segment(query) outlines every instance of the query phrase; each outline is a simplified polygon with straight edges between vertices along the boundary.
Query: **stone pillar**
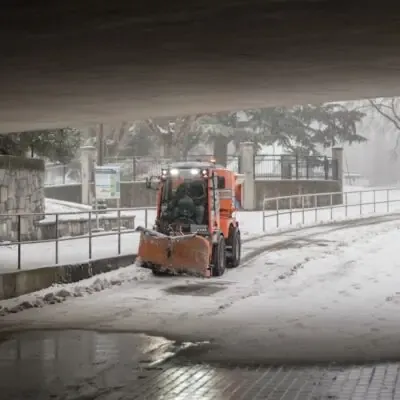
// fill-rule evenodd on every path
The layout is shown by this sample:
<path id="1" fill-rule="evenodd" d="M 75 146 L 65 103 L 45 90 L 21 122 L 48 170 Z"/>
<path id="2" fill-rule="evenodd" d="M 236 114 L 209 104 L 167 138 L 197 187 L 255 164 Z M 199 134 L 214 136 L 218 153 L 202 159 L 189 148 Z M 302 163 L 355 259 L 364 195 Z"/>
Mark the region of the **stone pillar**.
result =
<path id="1" fill-rule="evenodd" d="M 281 167 L 281 178 L 284 179 L 292 179 L 293 174 L 293 170 L 294 172 L 296 167 L 295 162 L 295 158 L 291 155 L 281 155 L 281 161 L 280 159 Z"/>
<path id="2" fill-rule="evenodd" d="M 96 155 L 96 151 L 95 147 L 91 146 L 85 146 L 80 148 L 81 154 L 81 179 L 82 183 L 81 194 L 81 200 L 82 204 L 91 205 L 94 198 L 94 189 L 92 184 L 94 175 L 94 162 Z"/>
<path id="3" fill-rule="evenodd" d="M 336 160 L 337 164 L 337 177 L 343 188 L 343 148 L 339 147 L 335 147 L 333 148 L 332 149 L 332 160 Z"/>
<path id="4" fill-rule="evenodd" d="M 256 207 L 255 191 L 256 193 L 255 183 L 254 146 L 254 142 L 241 142 L 240 145 L 240 173 L 244 175 L 244 183 L 242 191 L 242 206 L 244 210 L 254 210 Z"/>

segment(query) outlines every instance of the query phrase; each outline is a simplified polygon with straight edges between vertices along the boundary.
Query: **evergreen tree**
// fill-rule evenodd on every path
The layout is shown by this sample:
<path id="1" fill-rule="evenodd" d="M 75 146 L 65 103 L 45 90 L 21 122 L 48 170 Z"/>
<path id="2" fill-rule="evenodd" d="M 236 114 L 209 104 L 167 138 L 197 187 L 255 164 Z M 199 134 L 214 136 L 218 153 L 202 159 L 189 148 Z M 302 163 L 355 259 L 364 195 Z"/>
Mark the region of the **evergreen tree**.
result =
<path id="1" fill-rule="evenodd" d="M 272 145 L 277 144 L 281 146 L 288 152 L 296 152 L 303 155 L 319 155 L 321 149 L 335 146 L 340 143 L 364 142 L 366 139 L 357 133 L 356 124 L 361 121 L 364 115 L 361 111 L 347 108 L 341 104 L 325 104 L 317 106 L 311 105 L 298 106 L 290 108 L 280 107 L 257 109 L 244 111 L 212 114 L 199 119 L 207 141 L 213 145 L 214 155 L 218 162 L 225 165 L 227 161 L 228 144 L 233 143 L 237 149 L 241 141 L 253 141 L 256 152 L 262 144 Z M 240 113 L 243 117 L 241 121 L 239 117 Z"/>
<path id="2" fill-rule="evenodd" d="M 44 158 L 54 162 L 68 163 L 74 158 L 81 144 L 81 136 L 79 130 L 71 128 L 60 128 L 62 129 L 44 130 L 40 130 L 0 135 L 0 153 L 6 155 L 22 156 Z"/>
<path id="3" fill-rule="evenodd" d="M 365 115 L 361 111 L 347 108 L 341 104 L 336 104 L 330 103 L 317 106 L 312 105 L 298 106 L 291 108 L 283 108 L 283 107 L 251 111 L 252 120 L 258 130 L 262 131 L 263 140 L 268 144 L 276 143 L 282 146 L 286 151 L 293 152 L 295 151 L 304 155 L 320 155 L 320 148 L 329 148 L 341 143 L 363 142 L 367 139 L 358 134 L 356 129 L 357 123 L 361 121 Z"/>

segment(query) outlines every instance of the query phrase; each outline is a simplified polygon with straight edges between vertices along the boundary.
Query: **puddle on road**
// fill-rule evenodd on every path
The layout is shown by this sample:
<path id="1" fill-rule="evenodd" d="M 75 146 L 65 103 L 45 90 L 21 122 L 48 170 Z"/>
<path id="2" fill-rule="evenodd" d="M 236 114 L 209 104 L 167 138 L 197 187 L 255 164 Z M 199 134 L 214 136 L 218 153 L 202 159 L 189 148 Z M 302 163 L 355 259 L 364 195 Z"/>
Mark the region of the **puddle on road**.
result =
<path id="1" fill-rule="evenodd" d="M 37 331 L 16 334 L 3 340 L 0 344 L 0 391 L 2 400 L 31 399 L 57 399 L 61 393 L 70 392 L 76 394 L 76 398 L 85 398 L 80 396 L 87 396 L 86 392 L 91 388 L 103 385 L 97 381 L 106 379 L 108 388 L 124 387 L 128 382 L 132 383 L 142 378 L 143 373 L 155 368 L 182 350 L 199 344 L 191 343 L 177 344 L 164 338 L 147 336 L 143 334 L 119 333 L 99 333 L 88 331 Z"/>
<path id="2" fill-rule="evenodd" d="M 172 286 L 165 289 L 165 292 L 175 295 L 180 295 L 201 296 L 208 296 L 216 293 L 226 289 L 223 284 L 212 284 L 208 283 L 206 284 L 191 284 Z"/>

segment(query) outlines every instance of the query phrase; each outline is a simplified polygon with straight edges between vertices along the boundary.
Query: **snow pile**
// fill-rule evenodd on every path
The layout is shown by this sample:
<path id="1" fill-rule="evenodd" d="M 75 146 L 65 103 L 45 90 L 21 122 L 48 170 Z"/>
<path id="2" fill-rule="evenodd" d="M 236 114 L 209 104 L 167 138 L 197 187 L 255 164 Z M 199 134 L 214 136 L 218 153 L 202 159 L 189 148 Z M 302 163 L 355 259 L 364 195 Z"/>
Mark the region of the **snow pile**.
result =
<path id="1" fill-rule="evenodd" d="M 48 198 L 46 198 L 45 201 L 45 209 L 46 213 L 60 213 L 64 212 L 85 211 L 91 211 L 92 207 L 87 205 L 66 201 Z"/>
<path id="2" fill-rule="evenodd" d="M 76 283 L 66 284 L 57 284 L 37 292 L 21 296 L 17 298 L 0 301 L 0 316 L 4 316 L 11 313 L 14 314 L 27 309 L 36 308 L 40 308 L 46 305 L 52 305 L 64 302 L 67 298 L 76 297 L 82 297 L 121 285 L 128 282 L 137 281 L 148 279 L 151 274 L 149 270 L 141 269 L 136 263 L 120 270 L 111 271 Z"/>
<path id="3" fill-rule="evenodd" d="M 87 220 L 89 217 L 89 210 L 91 213 L 91 218 L 96 220 L 96 210 L 93 210 L 92 206 L 76 203 L 46 198 L 45 201 L 45 212 L 53 215 L 46 215 L 45 218 L 40 221 L 40 223 L 46 223 L 55 221 L 55 214 L 59 214 L 59 220 Z M 145 213 L 144 209 L 133 209 L 120 212 L 120 216 L 123 217 L 136 216 L 139 212 Z M 100 219 L 105 218 L 118 218 L 118 211 L 105 211 L 98 214 Z M 154 208 L 149 208 L 149 210 L 155 218 L 155 213 Z"/>

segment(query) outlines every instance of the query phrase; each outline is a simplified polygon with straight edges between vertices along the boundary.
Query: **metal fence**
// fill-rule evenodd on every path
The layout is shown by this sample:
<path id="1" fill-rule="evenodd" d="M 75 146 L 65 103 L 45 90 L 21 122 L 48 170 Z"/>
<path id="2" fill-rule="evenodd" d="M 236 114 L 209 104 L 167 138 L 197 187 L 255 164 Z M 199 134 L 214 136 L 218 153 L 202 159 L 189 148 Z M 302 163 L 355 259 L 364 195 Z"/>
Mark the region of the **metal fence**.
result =
<path id="1" fill-rule="evenodd" d="M 0 257 L 1 261 L 0 273 L 18 269 L 38 268 L 47 265 L 72 264 L 92 259 L 102 258 L 134 252 L 138 237 L 135 228 L 139 225 L 151 227 L 155 219 L 155 208 L 122 208 L 120 209 L 109 209 L 101 211 L 81 211 L 50 213 L 29 213 L 12 215 L 6 214 L 0 214 Z M 62 236 L 62 226 L 66 221 L 75 222 L 77 227 L 86 224 L 87 232 L 76 236 L 68 235 Z M 42 227 L 48 227 L 51 226 L 54 238 L 48 239 L 34 239 Z M 124 221 L 134 218 L 133 229 L 123 227 Z M 103 227 L 102 221 L 115 220 L 115 227 Z"/>
<path id="2" fill-rule="evenodd" d="M 331 221 L 338 219 L 355 218 L 368 214 L 379 213 L 385 213 L 395 211 L 400 211 L 400 188 L 380 188 L 356 191 L 306 194 L 293 195 L 291 196 L 283 196 L 272 198 L 265 198 L 263 202 L 263 231 L 265 232 L 270 229 L 285 226 L 312 224 Z"/>
<path id="3" fill-rule="evenodd" d="M 254 160 L 255 172 L 256 178 L 263 179 L 293 179 L 297 180 L 301 179 L 314 180 L 338 180 L 337 160 L 323 156 L 300 156 L 295 154 L 293 155 L 256 155 Z"/>
<path id="4" fill-rule="evenodd" d="M 261 154 L 254 157 L 255 179 L 287 179 L 334 180 L 338 179 L 337 160 L 333 160 L 328 157 L 308 156 L 290 155 L 275 155 Z M 105 164 L 110 164 L 119 166 L 121 171 L 121 182 L 143 181 L 150 175 L 159 175 L 163 166 L 167 165 L 175 160 L 164 158 L 145 156 L 147 157 L 136 156 L 138 157 L 114 157 L 105 159 Z M 68 165 L 56 164 L 46 166 L 45 181 L 45 186 L 79 183 L 81 182 L 80 169 L 79 161 Z M 237 155 L 228 155 L 226 161 L 226 166 L 230 169 L 236 172 L 240 172 L 240 157 Z M 212 154 L 191 156 L 179 161 L 208 161 L 212 159 Z"/>

